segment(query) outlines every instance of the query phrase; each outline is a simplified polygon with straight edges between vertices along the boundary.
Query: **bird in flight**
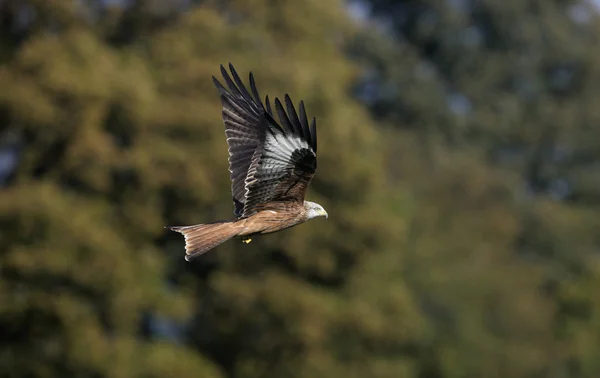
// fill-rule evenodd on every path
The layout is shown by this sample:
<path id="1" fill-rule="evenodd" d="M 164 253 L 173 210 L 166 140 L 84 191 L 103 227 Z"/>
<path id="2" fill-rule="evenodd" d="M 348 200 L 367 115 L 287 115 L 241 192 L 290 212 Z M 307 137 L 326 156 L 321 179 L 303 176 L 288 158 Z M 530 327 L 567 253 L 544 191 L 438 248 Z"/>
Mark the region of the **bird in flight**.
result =
<path id="1" fill-rule="evenodd" d="M 252 72 L 249 76 L 251 94 L 244 85 L 236 71 L 230 62 L 231 77 L 221 64 L 221 73 L 228 89 L 213 76 L 213 81 L 219 92 L 222 104 L 222 113 L 229 155 L 229 167 L 235 219 L 195 225 L 166 227 L 181 234 L 185 237 L 186 260 L 190 261 L 233 237 L 239 236 L 247 244 L 253 235 L 271 233 L 283 230 L 320 216 L 329 216 L 321 205 L 305 200 L 306 191 L 315 173 L 317 165 L 316 155 L 317 149 L 316 118 L 308 121 L 303 101 L 299 105 L 298 114 L 289 96 L 285 95 L 285 107 L 277 97 L 273 103 L 279 120 L 277 123 L 267 95 L 263 106 Z"/>

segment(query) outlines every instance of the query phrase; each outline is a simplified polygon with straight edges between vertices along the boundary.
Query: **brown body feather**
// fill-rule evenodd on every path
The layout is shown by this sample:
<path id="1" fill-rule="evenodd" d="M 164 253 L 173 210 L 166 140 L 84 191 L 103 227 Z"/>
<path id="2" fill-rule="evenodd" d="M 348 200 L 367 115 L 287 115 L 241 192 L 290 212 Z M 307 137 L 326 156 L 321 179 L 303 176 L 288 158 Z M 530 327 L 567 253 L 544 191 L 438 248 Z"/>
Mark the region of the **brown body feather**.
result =
<path id="1" fill-rule="evenodd" d="M 294 226 L 307 220 L 306 212 L 303 207 L 291 206 L 289 203 L 279 202 L 277 203 L 272 203 L 268 210 L 262 210 L 249 217 L 230 221 L 223 221 L 206 224 L 201 224 L 189 226 L 169 227 L 172 231 L 180 232 L 185 238 L 186 261 L 189 261 L 205 253 L 226 241 L 236 236 L 250 236 L 256 234 L 264 234 L 276 232 Z"/>

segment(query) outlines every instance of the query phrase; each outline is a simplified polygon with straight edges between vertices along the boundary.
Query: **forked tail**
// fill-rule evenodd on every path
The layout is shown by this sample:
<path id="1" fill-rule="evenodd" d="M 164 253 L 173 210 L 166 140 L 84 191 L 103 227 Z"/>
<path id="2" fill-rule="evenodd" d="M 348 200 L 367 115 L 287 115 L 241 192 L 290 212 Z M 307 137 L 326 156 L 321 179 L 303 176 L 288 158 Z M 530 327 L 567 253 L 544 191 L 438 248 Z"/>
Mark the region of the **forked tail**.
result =
<path id="1" fill-rule="evenodd" d="M 222 221 L 213 223 L 188 226 L 172 227 L 166 227 L 169 229 L 180 233 L 185 237 L 186 260 L 190 261 L 226 241 L 238 235 L 241 229 L 235 221 Z"/>

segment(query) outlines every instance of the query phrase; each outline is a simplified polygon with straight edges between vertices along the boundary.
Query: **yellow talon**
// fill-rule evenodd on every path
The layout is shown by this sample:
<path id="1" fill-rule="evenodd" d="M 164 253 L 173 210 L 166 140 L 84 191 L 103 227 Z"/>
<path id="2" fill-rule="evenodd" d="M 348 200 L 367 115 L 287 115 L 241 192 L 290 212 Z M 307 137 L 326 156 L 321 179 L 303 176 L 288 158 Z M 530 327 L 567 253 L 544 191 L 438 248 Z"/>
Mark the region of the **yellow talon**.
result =
<path id="1" fill-rule="evenodd" d="M 252 237 L 244 236 L 242 238 L 242 242 L 246 243 L 246 244 L 250 243 L 252 239 L 250 238 Z"/>

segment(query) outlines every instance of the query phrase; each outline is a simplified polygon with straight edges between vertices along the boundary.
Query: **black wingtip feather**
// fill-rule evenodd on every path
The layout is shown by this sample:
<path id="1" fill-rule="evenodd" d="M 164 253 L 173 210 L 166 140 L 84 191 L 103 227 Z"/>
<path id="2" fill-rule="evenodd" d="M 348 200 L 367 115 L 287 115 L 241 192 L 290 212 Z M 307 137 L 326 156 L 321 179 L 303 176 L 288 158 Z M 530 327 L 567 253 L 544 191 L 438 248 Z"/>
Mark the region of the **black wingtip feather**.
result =
<path id="1" fill-rule="evenodd" d="M 315 137 L 311 134 L 307 117 L 304 102 L 300 100 L 299 111 L 299 118 L 302 129 L 306 138 L 309 139 L 311 146 L 313 145 L 312 141 Z"/>
<path id="2" fill-rule="evenodd" d="M 275 106 L 278 116 L 280 123 L 287 133 L 288 132 L 292 133 L 294 132 L 294 128 L 285 111 L 281 102 L 279 98 L 275 98 Z"/>
<path id="3" fill-rule="evenodd" d="M 302 138 L 306 139 L 310 136 L 304 134 L 304 130 L 303 129 L 292 101 L 289 95 L 285 93 L 285 102 L 288 116 L 294 129 L 296 133 L 302 137 Z"/>
<path id="4" fill-rule="evenodd" d="M 316 124 L 316 119 L 317 118 L 313 117 L 310 127 L 311 140 L 312 144 L 313 151 L 316 153 L 317 151 L 317 143 Z"/>
<path id="5" fill-rule="evenodd" d="M 269 115 L 273 116 L 273 114 L 270 102 L 270 101 L 268 94 L 265 98 L 265 100 L 266 110 Z"/>
<path id="6" fill-rule="evenodd" d="M 235 69 L 231 63 L 229 63 L 229 67 L 235 83 L 243 98 L 247 101 L 252 102 L 254 101 L 252 97 L 246 88 L 246 87 Z"/>
<path id="7" fill-rule="evenodd" d="M 228 73 L 224 66 L 221 63 L 220 66 L 220 70 L 223 77 L 228 77 Z"/>
<path id="8" fill-rule="evenodd" d="M 243 97 L 239 90 L 232 80 L 229 74 L 223 65 L 220 65 L 220 67 L 221 73 L 226 83 L 229 88 L 229 90 L 234 96 L 238 95 Z"/>
<path id="9" fill-rule="evenodd" d="M 255 102 L 260 105 L 264 109 L 258 89 L 252 72 L 249 73 L 249 78 L 251 90 L 254 97 Z"/>
<path id="10" fill-rule="evenodd" d="M 215 76 L 212 76 L 213 83 L 221 95 L 222 95 L 228 92 L 227 91 Z"/>

